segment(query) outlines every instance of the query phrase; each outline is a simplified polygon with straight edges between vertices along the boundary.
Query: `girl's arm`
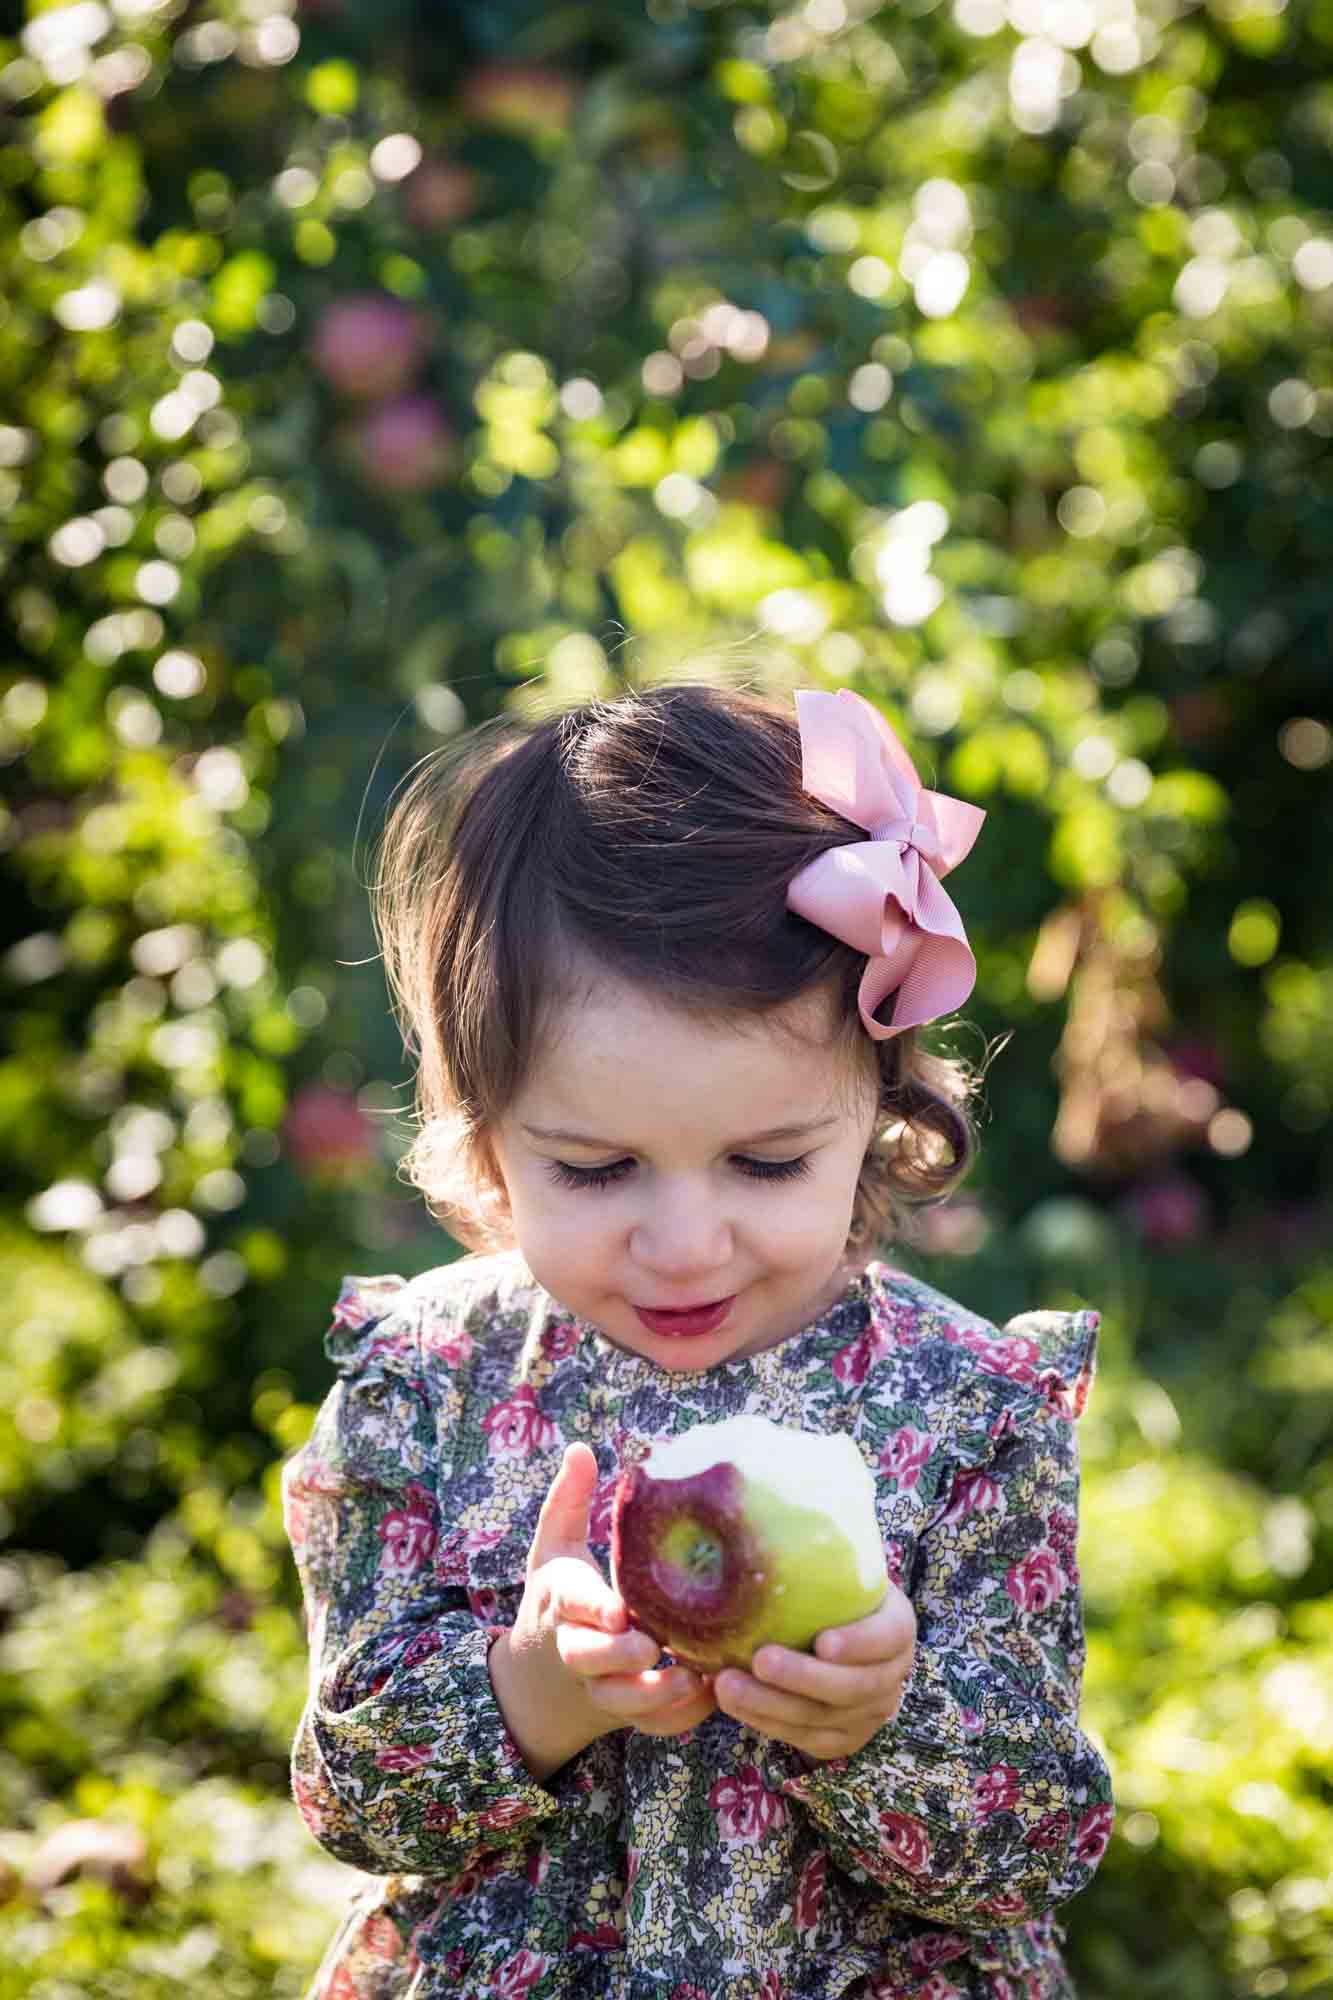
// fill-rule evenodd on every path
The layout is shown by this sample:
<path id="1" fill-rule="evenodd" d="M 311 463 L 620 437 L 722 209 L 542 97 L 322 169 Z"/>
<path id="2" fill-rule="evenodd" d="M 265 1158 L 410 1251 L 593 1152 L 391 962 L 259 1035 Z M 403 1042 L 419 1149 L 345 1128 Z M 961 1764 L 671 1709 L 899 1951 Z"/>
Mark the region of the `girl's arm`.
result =
<path id="1" fill-rule="evenodd" d="M 1079 1727 L 1079 1697 L 1085 1650 L 1075 1549 L 1079 1472 L 1074 1425 L 1058 1401 L 1039 1405 L 1020 1431 L 1003 1436 L 988 1462 L 961 1472 L 921 1538 L 912 1593 L 919 1625 L 915 1664 L 896 1717 L 853 1756 L 816 1766 L 782 1785 L 810 1811 L 840 1867 L 879 1884 L 896 1908 L 973 1933 L 1022 1922 L 1073 1896 L 1089 1882 L 1108 1840 L 1113 1819 L 1111 1784 L 1103 1758 Z"/>
<path id="2" fill-rule="evenodd" d="M 283 1469 L 284 1514 L 303 1590 L 310 1647 L 309 1692 L 291 1755 L 295 1801 L 315 1839 L 337 1858 L 374 1873 L 409 1872 L 455 1878 L 486 1852 L 522 1845 L 541 1823 L 567 1807 L 527 1769 L 496 1698 L 487 1664 L 498 1631 L 478 1624 L 461 1583 L 444 1581 L 435 1565 L 443 1534 L 436 1501 L 436 1424 L 418 1365 L 415 1337 L 391 1332 L 392 1323 L 367 1328 L 319 1413 L 308 1445 Z"/>
<path id="3" fill-rule="evenodd" d="M 535 1776 L 543 1780 L 599 1737 L 629 1724 L 649 1734 L 680 1735 L 697 1726 L 716 1706 L 709 1685 L 683 1667 L 655 1668 L 661 1649 L 648 1635 L 631 1627 L 624 1603 L 603 1577 L 588 1547 L 589 1509 L 598 1479 L 595 1455 L 585 1443 L 565 1448 L 561 1465 L 542 1506 L 527 1559 L 524 1590 L 513 1628 L 498 1638 L 488 1659 L 492 1684 L 511 1733 Z"/>

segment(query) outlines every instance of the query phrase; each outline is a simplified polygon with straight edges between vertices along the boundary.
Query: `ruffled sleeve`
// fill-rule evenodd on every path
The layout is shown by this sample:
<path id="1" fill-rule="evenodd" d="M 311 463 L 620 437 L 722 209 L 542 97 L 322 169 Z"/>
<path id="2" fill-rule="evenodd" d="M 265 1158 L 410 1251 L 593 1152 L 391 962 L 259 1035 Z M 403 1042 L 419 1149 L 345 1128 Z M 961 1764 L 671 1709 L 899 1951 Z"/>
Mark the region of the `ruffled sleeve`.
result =
<path id="1" fill-rule="evenodd" d="M 894 1907 L 973 1935 L 1034 1924 L 1088 1883 L 1109 1840 L 1114 1811 L 1108 1766 L 1078 1723 L 1085 1648 L 1076 1552 L 1079 1469 L 1075 1420 L 1085 1407 L 1093 1374 L 1099 1315 L 1086 1311 L 1028 1313 L 998 1328 L 964 1313 L 932 1334 L 932 1368 L 951 1385 L 940 1420 L 946 1472 L 918 1540 L 915 1566 L 905 1583 L 919 1626 L 914 1666 L 897 1713 L 856 1755 L 805 1768 L 782 1784 L 813 1816 L 836 1863 L 879 1887 Z"/>
<path id="2" fill-rule="evenodd" d="M 339 1376 L 318 1413 L 309 1442 L 283 1468 L 284 1518 L 302 1587 L 310 1654 L 308 1697 L 291 1756 L 295 1801 L 315 1839 L 336 1857 L 372 1873 L 425 1873 L 454 1879 L 486 1854 L 521 1845 L 559 1806 L 527 1769 L 496 1702 L 486 1661 L 497 1632 L 476 1620 L 463 1587 L 443 1580 L 435 1565 L 440 1539 L 437 1418 L 421 1354 L 421 1301 L 400 1277 L 345 1278 L 324 1347 Z"/>

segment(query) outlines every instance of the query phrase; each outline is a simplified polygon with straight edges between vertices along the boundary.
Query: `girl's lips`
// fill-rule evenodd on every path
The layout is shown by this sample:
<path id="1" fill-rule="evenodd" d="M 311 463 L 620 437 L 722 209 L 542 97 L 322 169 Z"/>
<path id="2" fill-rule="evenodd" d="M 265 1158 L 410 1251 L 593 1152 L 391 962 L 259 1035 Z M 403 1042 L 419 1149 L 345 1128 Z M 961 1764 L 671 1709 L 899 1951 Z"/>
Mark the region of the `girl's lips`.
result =
<path id="1" fill-rule="evenodd" d="M 667 1311 L 635 1306 L 636 1315 L 649 1330 L 660 1335 L 679 1337 L 696 1337 L 716 1331 L 728 1316 L 736 1295 L 730 1295 L 722 1299 L 677 1311 Z"/>

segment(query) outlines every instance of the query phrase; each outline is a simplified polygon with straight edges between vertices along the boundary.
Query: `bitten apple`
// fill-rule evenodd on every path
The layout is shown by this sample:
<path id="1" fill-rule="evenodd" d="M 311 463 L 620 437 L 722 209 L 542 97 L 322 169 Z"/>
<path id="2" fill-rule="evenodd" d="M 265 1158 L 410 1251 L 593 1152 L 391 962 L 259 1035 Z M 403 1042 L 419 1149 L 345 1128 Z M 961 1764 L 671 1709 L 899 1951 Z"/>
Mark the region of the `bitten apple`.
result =
<path id="1" fill-rule="evenodd" d="M 611 1542 L 613 1578 L 632 1620 L 686 1665 L 708 1674 L 730 1665 L 748 1669 L 755 1651 L 766 1642 L 808 1651 L 819 1631 L 867 1616 L 884 1600 L 888 1579 L 871 1472 L 853 1440 L 844 1434 L 824 1435 L 788 1428 L 753 1414 L 700 1426 L 662 1443 L 621 1475 L 615 1495 Z"/>

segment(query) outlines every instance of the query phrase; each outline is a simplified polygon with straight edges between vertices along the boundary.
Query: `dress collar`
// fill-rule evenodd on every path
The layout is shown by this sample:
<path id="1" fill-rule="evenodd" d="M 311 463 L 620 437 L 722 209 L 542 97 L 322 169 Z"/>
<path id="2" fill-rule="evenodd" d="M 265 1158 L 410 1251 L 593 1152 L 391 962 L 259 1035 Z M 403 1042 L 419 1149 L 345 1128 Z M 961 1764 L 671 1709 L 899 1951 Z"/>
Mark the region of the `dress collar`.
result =
<path id="1" fill-rule="evenodd" d="M 800 1373 L 823 1348 L 839 1349 L 860 1334 L 869 1322 L 872 1291 L 882 1267 L 874 1262 L 867 1264 L 815 1318 L 782 1341 L 755 1354 L 731 1358 L 704 1369 L 671 1369 L 613 1343 L 600 1329 L 550 1301 L 552 1317 L 575 1330 L 580 1352 L 608 1385 L 623 1389 L 700 1382 L 707 1379 L 770 1381 Z"/>

